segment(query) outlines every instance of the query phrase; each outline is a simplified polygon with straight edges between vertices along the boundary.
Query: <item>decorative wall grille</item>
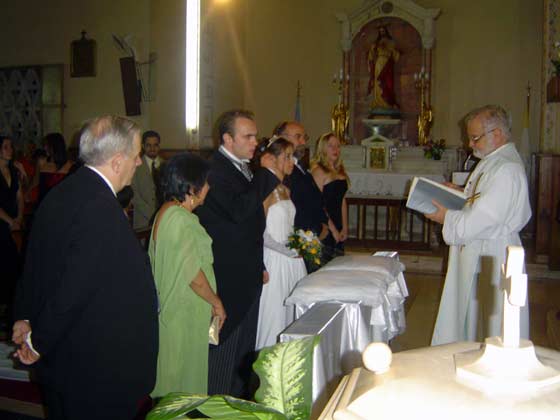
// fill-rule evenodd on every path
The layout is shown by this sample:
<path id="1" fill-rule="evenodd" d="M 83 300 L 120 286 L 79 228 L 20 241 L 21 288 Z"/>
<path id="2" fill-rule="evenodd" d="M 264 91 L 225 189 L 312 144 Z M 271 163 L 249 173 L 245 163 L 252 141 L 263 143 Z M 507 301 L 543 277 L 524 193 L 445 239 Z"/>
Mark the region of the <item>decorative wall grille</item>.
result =
<path id="1" fill-rule="evenodd" d="M 64 68 L 63 64 L 54 64 L 50 65 L 0 68 L 0 133 L 9 135 L 13 140 L 17 149 L 21 152 L 26 150 L 25 146 L 31 143 L 41 147 L 41 140 L 44 135 L 53 132 L 63 132 L 63 111 L 64 107 L 63 90 Z"/>
<path id="2" fill-rule="evenodd" d="M 28 142 L 39 144 L 42 134 L 42 90 L 41 67 L 37 66 L 30 67 L 0 68 L 0 132 L 11 136 L 17 148 L 21 148 Z"/>

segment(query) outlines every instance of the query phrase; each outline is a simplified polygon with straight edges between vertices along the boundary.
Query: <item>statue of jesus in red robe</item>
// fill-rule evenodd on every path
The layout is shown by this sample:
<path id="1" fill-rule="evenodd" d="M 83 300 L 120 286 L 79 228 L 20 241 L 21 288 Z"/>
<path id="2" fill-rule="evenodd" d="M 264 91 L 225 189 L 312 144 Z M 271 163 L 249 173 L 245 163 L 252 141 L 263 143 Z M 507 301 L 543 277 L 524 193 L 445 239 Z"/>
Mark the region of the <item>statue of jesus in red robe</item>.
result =
<path id="1" fill-rule="evenodd" d="M 372 95 L 373 99 L 371 105 L 371 110 L 387 109 L 398 110 L 398 106 L 395 96 L 395 88 L 394 67 L 400 56 L 399 51 L 395 48 L 395 44 L 386 27 L 380 27 L 377 38 L 369 50 L 367 59 L 369 68 L 370 77 L 368 85 L 368 95 Z"/>

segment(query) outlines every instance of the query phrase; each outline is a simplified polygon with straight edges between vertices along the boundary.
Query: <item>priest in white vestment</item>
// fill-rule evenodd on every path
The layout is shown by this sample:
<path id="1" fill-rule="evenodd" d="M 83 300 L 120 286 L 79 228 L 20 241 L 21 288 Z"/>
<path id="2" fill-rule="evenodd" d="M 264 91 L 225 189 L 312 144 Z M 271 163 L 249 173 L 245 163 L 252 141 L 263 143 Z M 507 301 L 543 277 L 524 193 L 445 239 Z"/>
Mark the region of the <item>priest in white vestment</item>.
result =
<path id="1" fill-rule="evenodd" d="M 505 262 L 507 245 L 521 245 L 519 231 L 527 224 L 531 215 L 526 174 L 523 163 L 511 139 L 511 125 L 507 112 L 502 107 L 490 105 L 472 111 L 465 118 L 469 143 L 474 155 L 481 159 L 469 178 L 464 191 L 469 200 L 461 211 L 449 210 L 435 202 L 438 211 L 425 216 L 443 225 L 443 239 L 450 246 L 448 268 L 432 341 L 432 345 L 468 340 L 480 341 L 487 337 L 501 335 L 503 297 L 501 285 L 501 265 Z M 528 338 L 529 327 L 528 304 L 521 309 L 521 338 Z"/>

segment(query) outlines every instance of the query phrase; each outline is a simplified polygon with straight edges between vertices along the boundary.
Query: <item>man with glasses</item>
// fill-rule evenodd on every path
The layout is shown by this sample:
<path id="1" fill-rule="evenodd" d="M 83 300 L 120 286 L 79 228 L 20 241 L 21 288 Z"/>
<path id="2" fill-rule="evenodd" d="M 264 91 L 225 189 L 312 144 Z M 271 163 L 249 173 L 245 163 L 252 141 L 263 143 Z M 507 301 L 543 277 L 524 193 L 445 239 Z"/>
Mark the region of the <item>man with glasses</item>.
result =
<path id="1" fill-rule="evenodd" d="M 291 192 L 291 198 L 296 208 L 296 214 L 294 222 L 295 229 L 312 230 L 320 239 L 324 239 L 328 233 L 328 218 L 323 207 L 322 197 L 321 193 L 303 160 L 305 153 L 308 136 L 303 125 L 295 121 L 285 121 L 278 124 L 273 131 L 274 135 L 282 137 L 291 142 L 294 146 L 295 167 L 292 173 L 287 179 Z M 308 273 L 313 271 L 310 265 L 306 263 Z"/>
<path id="2" fill-rule="evenodd" d="M 511 140 L 511 124 L 507 112 L 500 106 L 488 105 L 471 111 L 464 119 L 470 144 L 475 156 L 481 159 L 467 181 L 464 191 L 468 201 L 463 209 L 458 211 L 449 210 L 434 201 L 437 211 L 425 216 L 443 225 L 442 231 L 445 242 L 450 245 L 447 274 L 431 345 L 467 340 L 478 341 L 489 336 L 501 335 L 503 300 L 500 283 L 501 277 L 501 266 L 505 261 L 506 247 L 510 245 L 522 245 L 518 233 L 527 223 L 531 216 L 526 175 L 523 162 Z M 521 308 L 521 338 L 528 338 L 528 304 Z"/>

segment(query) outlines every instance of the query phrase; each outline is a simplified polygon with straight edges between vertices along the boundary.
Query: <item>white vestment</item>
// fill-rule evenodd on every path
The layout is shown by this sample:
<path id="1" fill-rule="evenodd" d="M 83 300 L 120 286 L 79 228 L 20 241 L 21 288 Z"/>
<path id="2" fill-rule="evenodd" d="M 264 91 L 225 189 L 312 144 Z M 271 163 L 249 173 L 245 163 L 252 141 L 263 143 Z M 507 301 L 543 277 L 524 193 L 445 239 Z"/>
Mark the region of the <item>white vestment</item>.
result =
<path id="1" fill-rule="evenodd" d="M 472 173 L 465 188 L 465 195 L 474 199 L 459 211 L 447 211 L 443 226 L 443 239 L 450 246 L 448 268 L 432 341 L 432 345 L 468 340 L 473 341 L 480 341 L 487 337 L 501 335 L 501 328 L 503 308 L 503 293 L 501 285 L 501 266 L 505 261 L 507 245 L 521 245 L 518 233 L 530 219 L 531 214 L 526 175 L 523 163 L 513 143 L 507 143 L 482 159 Z M 521 309 L 520 332 L 522 338 L 528 338 L 529 320 L 528 303 Z"/>

